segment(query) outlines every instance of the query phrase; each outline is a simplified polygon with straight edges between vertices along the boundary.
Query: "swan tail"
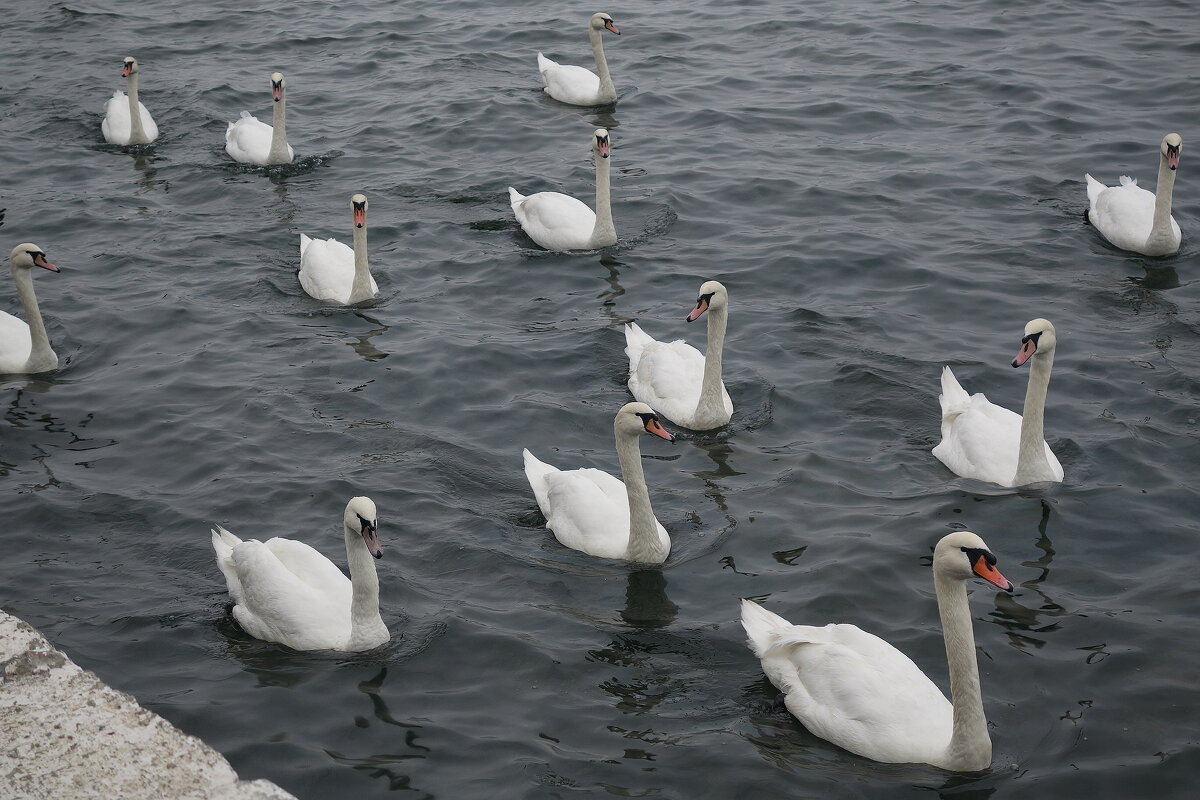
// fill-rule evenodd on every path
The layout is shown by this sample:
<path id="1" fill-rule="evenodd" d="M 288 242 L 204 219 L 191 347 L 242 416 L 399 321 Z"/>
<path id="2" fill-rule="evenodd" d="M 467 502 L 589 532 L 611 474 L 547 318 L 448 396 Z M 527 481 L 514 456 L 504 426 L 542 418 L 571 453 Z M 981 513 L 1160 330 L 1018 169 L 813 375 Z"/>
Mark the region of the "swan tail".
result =
<path id="1" fill-rule="evenodd" d="M 233 558 L 233 548 L 242 543 L 242 540 L 218 524 L 215 528 L 211 529 L 212 545 L 216 555 L 217 564 L 225 578 L 229 593 L 236 603 L 240 603 L 242 597 L 241 584 Z"/>
<path id="2" fill-rule="evenodd" d="M 941 393 L 939 397 L 943 419 L 945 421 L 966 411 L 970 404 L 970 396 L 957 380 L 949 366 L 944 366 L 941 378 Z"/>
<path id="3" fill-rule="evenodd" d="M 544 517 L 549 518 L 548 488 L 546 477 L 551 473 L 560 471 L 554 466 L 542 462 L 530 453 L 529 449 L 523 449 L 524 472 Z"/>
<path id="4" fill-rule="evenodd" d="M 1094 178 L 1089 174 L 1085 174 L 1087 193 L 1090 206 L 1094 206 L 1101 192 L 1107 188 L 1104 184 Z"/>
<path id="5" fill-rule="evenodd" d="M 555 62 L 547 58 L 539 51 L 537 57 L 539 72 L 544 74 L 547 70 L 559 65 Z"/>
<path id="6" fill-rule="evenodd" d="M 645 347 L 655 342 L 654 338 L 647 334 L 635 323 L 631 322 L 625 325 L 626 346 L 625 351 L 631 362 L 631 368 L 636 368 L 636 363 Z"/>
<path id="7" fill-rule="evenodd" d="M 304 234 L 300 232 L 300 252 L 302 260 L 306 250 L 311 243 L 312 240 Z"/>
<path id="8" fill-rule="evenodd" d="M 782 617 L 767 610 L 754 601 L 741 599 L 741 623 L 747 635 L 749 646 L 759 659 L 775 644 L 778 635 L 781 631 L 793 628 L 792 624 Z"/>
<path id="9" fill-rule="evenodd" d="M 515 212 L 523 204 L 527 197 L 518 192 L 516 189 L 510 186 L 508 189 L 510 200 L 510 204 Z"/>

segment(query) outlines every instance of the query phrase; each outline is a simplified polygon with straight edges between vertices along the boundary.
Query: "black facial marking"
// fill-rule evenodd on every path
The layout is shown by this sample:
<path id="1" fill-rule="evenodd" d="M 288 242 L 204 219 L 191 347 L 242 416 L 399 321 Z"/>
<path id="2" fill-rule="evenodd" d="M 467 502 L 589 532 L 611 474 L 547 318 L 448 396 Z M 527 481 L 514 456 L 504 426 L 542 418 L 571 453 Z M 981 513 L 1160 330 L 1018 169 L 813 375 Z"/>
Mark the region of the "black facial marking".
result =
<path id="1" fill-rule="evenodd" d="M 962 547 L 961 550 L 966 554 L 973 567 L 978 561 L 982 557 L 987 564 L 994 567 L 997 562 L 996 557 L 989 551 L 979 548 L 974 548 Z"/>
<path id="2" fill-rule="evenodd" d="M 1036 346 L 1043 332 L 1039 331 L 1025 336 L 1021 340 L 1022 344 L 1032 341 Z"/>

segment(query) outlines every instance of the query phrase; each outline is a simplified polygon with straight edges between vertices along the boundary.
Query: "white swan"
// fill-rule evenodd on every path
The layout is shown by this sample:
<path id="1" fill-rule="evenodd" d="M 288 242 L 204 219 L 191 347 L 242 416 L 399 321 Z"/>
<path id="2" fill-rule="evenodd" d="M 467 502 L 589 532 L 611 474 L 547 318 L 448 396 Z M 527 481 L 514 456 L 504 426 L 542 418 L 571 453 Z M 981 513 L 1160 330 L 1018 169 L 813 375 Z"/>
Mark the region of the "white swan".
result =
<path id="1" fill-rule="evenodd" d="M 949 367 L 944 367 L 941 380 L 942 440 L 931 452 L 957 475 L 1009 487 L 1022 486 L 1037 482 L 1062 482 L 1064 470 L 1044 439 L 1043 424 L 1045 403 L 1056 345 L 1055 328 L 1048 320 L 1038 318 L 1030 321 L 1025 327 L 1020 350 L 1011 365 L 1015 368 L 1030 360 L 1030 370 L 1022 415 L 991 403 L 981 392 L 969 396 L 955 378 Z"/>
<path id="2" fill-rule="evenodd" d="M 622 559 L 640 563 L 663 563 L 670 552 L 670 538 L 654 515 L 640 459 L 638 436 L 644 431 L 672 442 L 675 438 L 665 430 L 654 410 L 642 402 L 624 404 L 614 419 L 616 447 L 624 482 L 600 470 L 589 468 L 562 471 L 537 459 L 527 449 L 523 450 L 524 470 L 539 506 L 557 540 L 567 547 L 602 558 Z"/>
<path id="3" fill-rule="evenodd" d="M 102 133 L 107 143 L 120 145 L 143 144 L 154 141 L 158 136 L 158 128 L 150 113 L 138 98 L 138 62 L 132 57 L 126 57 L 123 61 L 121 76 L 127 79 L 128 96 L 118 90 L 107 102 L 105 108 L 105 117 L 102 123 Z"/>
<path id="4" fill-rule="evenodd" d="M 709 310 L 706 353 L 702 355 L 697 349 L 680 340 L 668 343 L 658 341 L 643 332 L 635 322 L 624 326 L 627 344 L 625 350 L 630 362 L 629 389 L 635 398 L 646 403 L 671 421 L 685 428 L 703 431 L 723 426 L 729 422 L 733 411 L 732 401 L 722 381 L 722 352 L 727 323 L 728 297 L 726 288 L 718 281 L 706 281 L 700 288 L 695 308 L 685 318 L 690 323 Z"/>
<path id="5" fill-rule="evenodd" d="M 1181 242 L 1181 229 L 1171 214 L 1173 189 L 1182 146 L 1180 134 L 1170 133 L 1163 138 L 1160 147 L 1160 163 L 1155 194 L 1138 186 L 1136 180 L 1126 176 L 1120 176 L 1120 186 L 1108 187 L 1086 174 L 1087 190 L 1090 206 L 1086 218 L 1109 242 L 1119 248 L 1151 256 L 1164 256 L 1177 252 Z"/>
<path id="6" fill-rule="evenodd" d="M 379 613 L 379 585 L 374 560 L 383 557 L 377 536 L 378 520 L 375 504 L 367 497 L 353 497 L 346 506 L 343 519 L 343 530 L 350 575 L 349 580 L 330 560 L 309 545 L 291 539 L 273 538 L 264 543 L 256 540 L 243 541 L 219 525 L 212 531 L 212 545 L 234 604 L 233 615 L 244 630 L 255 638 L 285 645 L 299 651 L 325 649 L 353 652 L 371 649 L 387 642 L 391 636 Z"/>
<path id="7" fill-rule="evenodd" d="M 544 85 L 544 91 L 555 99 L 565 103 L 583 106 L 607 105 L 616 102 L 616 91 L 609 70 L 603 48 L 601 30 L 606 29 L 620 36 L 611 16 L 603 12 L 594 14 L 589 20 L 588 35 L 599 76 L 584 67 L 560 64 L 538 53 L 538 65 Z"/>
<path id="8" fill-rule="evenodd" d="M 610 142 L 608 130 L 596 129 L 593 138 L 596 178 L 595 213 L 579 199 L 557 192 L 540 192 L 525 197 L 512 187 L 508 188 L 511 206 L 518 222 L 528 235 L 541 247 L 554 251 L 596 249 L 617 244 L 617 239 L 611 211 L 609 166 Z"/>
<path id="9" fill-rule="evenodd" d="M 32 276 L 32 267 L 37 266 L 53 272 L 60 272 L 59 268 L 47 260 L 46 255 L 37 244 L 23 243 L 11 250 L 10 264 L 14 282 L 24 309 L 27 322 L 0 310 L 0 374 L 32 374 L 50 371 L 57 367 L 58 359 L 50 344 L 35 294 Z"/>
<path id="10" fill-rule="evenodd" d="M 367 199 L 363 194 L 354 194 L 351 199 L 353 223 L 353 250 L 335 239 L 313 240 L 301 232 L 300 237 L 301 266 L 298 276 L 304 291 L 315 299 L 332 301 L 344 305 L 355 304 L 376 297 L 378 287 L 369 270 L 367 260 L 366 225 Z"/>
<path id="11" fill-rule="evenodd" d="M 226 152 L 236 161 L 261 165 L 271 165 L 291 163 L 294 156 L 293 148 L 286 142 L 285 119 L 285 85 L 283 73 L 276 72 L 271 75 L 273 106 L 273 125 L 264 124 L 245 110 L 237 121 L 229 123 L 226 133 Z"/>
<path id="12" fill-rule="evenodd" d="M 952 704 L 907 656 L 885 641 L 850 624 L 831 624 L 821 627 L 795 625 L 749 600 L 741 600 L 741 622 L 766 675 L 785 695 L 785 706 L 810 732 L 856 754 L 885 763 L 927 763 L 951 771 L 983 771 L 991 764 L 991 744 L 981 696 L 972 625 L 965 582 L 976 575 L 1009 592 L 1014 587 L 995 568 L 996 558 L 976 534 L 960 530 L 943 537 L 935 547 L 933 563 L 934 583 L 949 665 Z"/>

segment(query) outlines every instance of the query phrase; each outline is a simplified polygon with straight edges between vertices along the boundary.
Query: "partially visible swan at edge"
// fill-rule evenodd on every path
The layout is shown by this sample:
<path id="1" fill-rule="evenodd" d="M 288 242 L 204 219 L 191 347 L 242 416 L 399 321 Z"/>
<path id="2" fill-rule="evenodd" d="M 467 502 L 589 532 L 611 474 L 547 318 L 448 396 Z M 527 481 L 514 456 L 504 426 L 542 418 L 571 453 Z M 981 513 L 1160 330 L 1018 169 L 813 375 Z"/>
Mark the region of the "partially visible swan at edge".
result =
<path id="1" fill-rule="evenodd" d="M 150 113 L 138 99 L 138 63 L 134 57 L 125 57 L 123 63 L 121 75 L 127 79 L 128 96 L 118 90 L 105 104 L 105 117 L 102 122 L 102 133 L 107 143 L 120 145 L 143 144 L 154 141 L 158 136 L 158 128 Z"/>
<path id="2" fill-rule="evenodd" d="M 630 362 L 629 389 L 635 398 L 646 403 L 671 421 L 685 428 L 703 431 L 723 426 L 730 421 L 734 406 L 722 381 L 722 352 L 727 323 L 728 295 L 726 288 L 718 281 L 706 281 L 700 288 L 695 308 L 687 315 L 686 322 L 692 322 L 708 310 L 707 346 L 704 354 L 683 341 L 661 342 L 644 333 L 635 322 L 624 326 L 627 344 L 625 350 Z"/>
<path id="3" fill-rule="evenodd" d="M 246 111 L 242 111 L 239 120 L 229 123 L 226 133 L 226 152 L 238 162 L 262 165 L 271 165 L 291 163 L 294 156 L 293 148 L 286 142 L 285 117 L 285 81 L 282 73 L 276 72 L 271 75 L 273 107 L 273 125 L 267 125 Z"/>
<path id="4" fill-rule="evenodd" d="M 301 266 L 297 276 L 305 292 L 315 299 L 333 301 L 343 305 L 355 304 L 376 297 L 378 287 L 369 270 L 367 260 L 366 224 L 367 200 L 363 194 L 354 194 L 351 199 L 353 226 L 353 250 L 335 239 L 313 240 L 301 232 L 300 237 Z"/>
<path id="5" fill-rule="evenodd" d="M 596 212 L 580 200 L 560 192 L 545 191 L 526 196 L 509 186 L 510 203 L 517 221 L 534 242 L 546 249 L 556 251 L 593 249 L 615 245 L 617 241 L 611 210 L 609 165 L 610 147 L 609 132 L 604 129 L 596 129 L 593 136 L 596 180 L 595 198 Z"/>
<path id="6" fill-rule="evenodd" d="M 40 247 L 32 243 L 23 243 L 16 246 L 10 253 L 10 266 L 27 322 L 0 310 L 0 374 L 34 374 L 56 369 L 59 359 L 50 345 L 33 286 L 32 267 L 37 266 L 55 273 L 60 272 L 59 268 L 50 262 Z"/>
<path id="7" fill-rule="evenodd" d="M 996 558 L 978 535 L 960 530 L 940 539 L 933 556 L 933 577 L 949 667 L 952 702 L 948 702 L 942 692 L 907 656 L 885 641 L 851 624 L 830 624 L 823 627 L 795 625 L 749 600 L 741 601 L 741 620 L 753 652 L 760 658 L 764 673 L 785 695 L 785 707 L 812 733 L 860 756 L 886 763 L 925 763 L 953 771 L 977 771 L 989 768 L 992 748 L 982 701 L 966 581 L 977 576 L 1010 593 L 1014 586 L 995 568 Z"/>
<path id="8" fill-rule="evenodd" d="M 1138 186 L 1136 180 L 1127 176 L 1120 176 L 1120 186 L 1108 187 L 1086 174 L 1087 190 L 1090 207 L 1086 215 L 1089 222 L 1111 243 L 1119 248 L 1151 256 L 1169 255 L 1178 251 L 1181 241 L 1181 228 L 1171 215 L 1173 189 L 1182 146 L 1181 137 L 1176 133 L 1170 133 L 1163 138 L 1160 147 L 1160 162 L 1155 194 Z"/>
<path id="9" fill-rule="evenodd" d="M 346 506 L 343 518 L 343 532 L 351 579 L 347 578 L 330 560 L 309 545 L 291 539 L 273 538 L 264 543 L 256 540 L 243 541 L 219 525 L 212 530 L 212 544 L 233 601 L 233 616 L 247 633 L 261 640 L 279 643 L 300 651 L 326 649 L 354 652 L 372 649 L 387 642 L 391 636 L 379 613 L 379 585 L 374 560 L 383 557 L 377 534 L 378 518 L 375 504 L 367 497 L 353 497 Z"/>
<path id="10" fill-rule="evenodd" d="M 616 102 L 616 91 L 609 70 L 603 48 L 601 30 L 606 29 L 620 36 L 611 16 L 604 12 L 593 14 L 588 23 L 588 35 L 599 77 L 584 67 L 560 64 L 538 53 L 538 65 L 544 85 L 544 91 L 555 99 L 565 103 L 583 106 L 607 105 Z"/>
<path id="11" fill-rule="evenodd" d="M 1039 318 L 1030 321 L 1025 327 L 1020 349 L 1012 364 L 1014 368 L 1030 361 L 1030 369 L 1023 411 L 1021 415 L 992 403 L 981 393 L 970 395 L 961 387 L 948 366 L 944 367 L 941 380 L 942 440 L 931 452 L 957 475 L 1010 487 L 1021 486 L 1038 482 L 1062 482 L 1064 470 L 1044 439 L 1043 424 L 1045 403 L 1056 345 L 1055 328 L 1049 321 Z"/>
<path id="12" fill-rule="evenodd" d="M 670 540 L 667 532 L 654 516 L 640 458 L 639 435 L 646 432 L 672 442 L 675 438 L 663 428 L 657 414 L 645 403 L 633 402 L 622 406 L 614 419 L 614 432 L 623 481 L 601 470 L 587 468 L 564 471 L 540 461 L 527 450 L 523 450 L 524 470 L 539 506 L 557 540 L 565 546 L 595 556 L 644 563 L 663 563 L 670 552 Z"/>

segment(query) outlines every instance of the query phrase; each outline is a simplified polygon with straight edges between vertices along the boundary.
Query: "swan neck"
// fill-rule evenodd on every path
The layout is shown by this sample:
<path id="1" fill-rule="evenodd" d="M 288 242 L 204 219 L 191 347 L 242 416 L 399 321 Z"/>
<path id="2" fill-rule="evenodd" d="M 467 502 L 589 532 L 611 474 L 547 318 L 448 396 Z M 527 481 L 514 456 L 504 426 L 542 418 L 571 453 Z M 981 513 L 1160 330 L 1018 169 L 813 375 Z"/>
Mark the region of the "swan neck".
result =
<path id="1" fill-rule="evenodd" d="M 1154 214 L 1149 239 L 1152 241 L 1159 238 L 1165 238 L 1173 241 L 1173 232 L 1171 224 L 1171 212 L 1176 171 L 1169 168 L 1166 157 L 1160 154 L 1160 164 L 1156 187 Z"/>
<path id="2" fill-rule="evenodd" d="M 598 96 L 598 101 L 603 104 L 615 102 L 616 96 L 615 87 L 612 80 L 604 51 L 601 29 L 589 27 L 589 38 L 596 66 L 600 84 Z"/>
<path id="3" fill-rule="evenodd" d="M 991 743 L 983 706 L 968 598 L 964 581 L 941 575 L 935 567 L 934 581 L 949 669 L 953 714 L 952 733 L 948 748 L 946 768 L 960 770 L 984 770 L 991 762 Z"/>
<path id="4" fill-rule="evenodd" d="M 1022 415 L 1017 468 L 1013 485 L 1020 486 L 1036 482 L 1056 480 L 1045 452 L 1044 429 L 1044 409 L 1053 362 L 1053 350 L 1036 354 L 1030 359 L 1030 371 Z"/>
<path id="5" fill-rule="evenodd" d="M 147 142 L 147 136 L 145 132 L 141 116 L 138 89 L 138 76 L 136 72 L 131 72 L 127 77 L 127 91 L 129 106 L 129 112 L 131 124 L 130 144 L 142 144 Z"/>
<path id="6" fill-rule="evenodd" d="M 344 531 L 348 565 L 352 587 L 350 649 L 372 629 L 383 625 L 379 612 L 379 586 L 374 557 L 370 554 L 360 533 L 344 525 Z"/>
<path id="7" fill-rule="evenodd" d="M 267 160 L 268 164 L 290 163 L 291 159 L 288 153 L 288 147 L 286 139 L 285 120 L 285 112 L 286 96 L 284 93 L 279 101 L 273 103 L 273 129 L 270 149 Z"/>
<path id="8" fill-rule="evenodd" d="M 641 462 L 638 435 L 625 433 L 618 429 L 615 433 L 616 446 L 629 506 L 629 537 L 626 555 L 627 560 L 644 563 L 660 563 L 665 560 L 666 554 L 662 548 Z"/>
<path id="9" fill-rule="evenodd" d="M 590 243 L 591 247 L 601 247 L 615 245 L 617 240 L 612 214 L 610 191 L 610 166 L 611 156 L 605 159 L 595 152 L 596 170 L 596 193 L 595 202 L 596 217 Z"/>
<path id="10" fill-rule="evenodd" d="M 366 226 L 355 227 L 353 233 L 354 273 L 349 302 L 351 304 L 369 299 L 374 296 L 371 287 L 371 275 L 368 267 Z"/>
<path id="11" fill-rule="evenodd" d="M 722 376 L 723 345 L 726 333 L 728 310 L 726 303 L 717 308 L 710 309 L 707 324 L 707 340 L 700 398 L 697 409 L 697 417 L 713 414 L 724 416 L 725 411 L 723 397 L 724 391 Z"/>
<path id="12" fill-rule="evenodd" d="M 31 338 L 31 346 L 29 364 L 30 371 L 42 371 L 52 369 L 57 366 L 57 357 L 51 347 L 35 293 L 31 270 L 13 266 L 12 273 L 24 311 Z"/>

